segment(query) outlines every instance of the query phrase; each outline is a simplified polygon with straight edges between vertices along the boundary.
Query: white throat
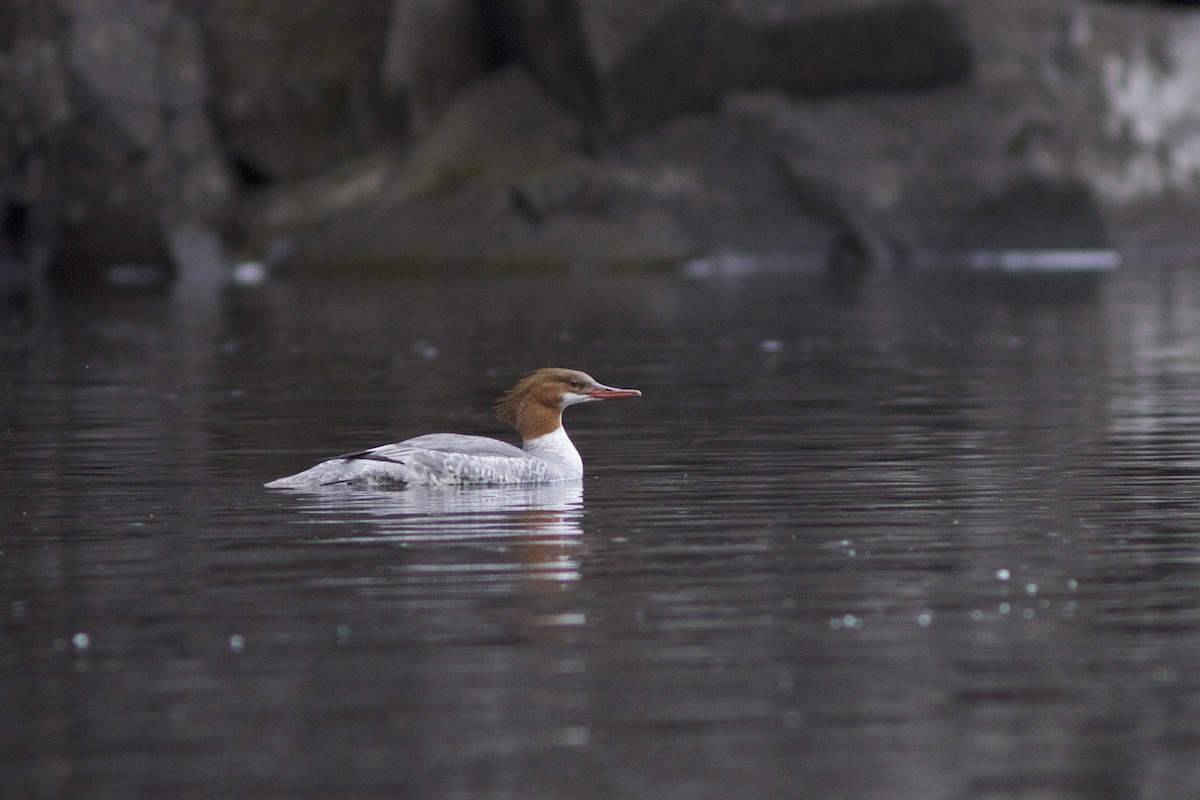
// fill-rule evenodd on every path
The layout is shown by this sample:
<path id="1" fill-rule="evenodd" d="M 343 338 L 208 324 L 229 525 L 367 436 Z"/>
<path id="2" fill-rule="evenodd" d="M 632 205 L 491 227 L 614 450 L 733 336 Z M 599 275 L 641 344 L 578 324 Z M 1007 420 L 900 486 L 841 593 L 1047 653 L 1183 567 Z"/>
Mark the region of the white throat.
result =
<path id="1" fill-rule="evenodd" d="M 568 436 L 564 427 L 560 425 L 555 431 L 523 442 L 523 449 L 530 454 L 562 469 L 567 477 L 583 477 L 583 463 L 580 455 Z"/>

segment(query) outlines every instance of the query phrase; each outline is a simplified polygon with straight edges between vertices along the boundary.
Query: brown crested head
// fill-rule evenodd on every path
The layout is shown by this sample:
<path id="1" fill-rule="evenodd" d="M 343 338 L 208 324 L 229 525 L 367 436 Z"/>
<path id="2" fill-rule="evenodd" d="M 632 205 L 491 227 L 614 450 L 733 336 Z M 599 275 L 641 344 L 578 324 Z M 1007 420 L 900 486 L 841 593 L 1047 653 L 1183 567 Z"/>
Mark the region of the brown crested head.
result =
<path id="1" fill-rule="evenodd" d="M 640 396 L 642 392 L 632 389 L 618 389 L 600 384 L 590 376 L 580 371 L 561 368 L 543 368 L 527 374 L 497 400 L 495 410 L 497 419 L 515 428 L 524 442 L 549 433 L 560 427 L 562 411 L 566 406 L 581 402 L 611 398 Z"/>

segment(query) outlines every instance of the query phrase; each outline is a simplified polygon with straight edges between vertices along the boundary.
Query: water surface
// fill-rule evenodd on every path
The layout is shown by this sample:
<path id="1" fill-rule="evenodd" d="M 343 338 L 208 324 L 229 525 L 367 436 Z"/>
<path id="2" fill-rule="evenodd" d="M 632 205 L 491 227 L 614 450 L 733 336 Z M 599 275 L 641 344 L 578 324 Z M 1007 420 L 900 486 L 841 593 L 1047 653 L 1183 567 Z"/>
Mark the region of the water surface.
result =
<path id="1" fill-rule="evenodd" d="M 834 302 L 819 281 L 773 277 L 694 283 L 663 276 L 282 283 L 210 297 L 121 296 L 49 302 L 30 337 L 5 343 L 0 365 L 0 798 L 714 798 L 1196 798 L 1200 787 L 1200 272 L 1143 265 L 1124 270 L 1092 297 L 1020 296 L 929 281 L 880 281 L 854 303 Z M 547 364 L 583 368 L 604 382 L 643 389 L 645 397 L 572 409 L 566 421 L 588 467 L 583 483 L 542 488 L 303 493 L 263 490 L 261 483 L 335 453 L 437 430 L 506 436 L 489 415 L 490 401 L 522 371 Z"/>

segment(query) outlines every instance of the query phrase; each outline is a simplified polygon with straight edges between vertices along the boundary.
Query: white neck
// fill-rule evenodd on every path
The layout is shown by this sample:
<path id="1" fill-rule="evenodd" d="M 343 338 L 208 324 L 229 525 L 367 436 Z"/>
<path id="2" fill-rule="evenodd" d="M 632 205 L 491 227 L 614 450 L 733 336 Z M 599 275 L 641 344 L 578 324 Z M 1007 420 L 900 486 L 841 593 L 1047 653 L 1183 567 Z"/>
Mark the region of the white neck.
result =
<path id="1" fill-rule="evenodd" d="M 564 428 L 560 425 L 557 429 L 550 433 L 523 442 L 523 448 L 527 453 L 561 468 L 571 477 L 583 477 L 583 464 L 581 456 L 569 438 Z"/>

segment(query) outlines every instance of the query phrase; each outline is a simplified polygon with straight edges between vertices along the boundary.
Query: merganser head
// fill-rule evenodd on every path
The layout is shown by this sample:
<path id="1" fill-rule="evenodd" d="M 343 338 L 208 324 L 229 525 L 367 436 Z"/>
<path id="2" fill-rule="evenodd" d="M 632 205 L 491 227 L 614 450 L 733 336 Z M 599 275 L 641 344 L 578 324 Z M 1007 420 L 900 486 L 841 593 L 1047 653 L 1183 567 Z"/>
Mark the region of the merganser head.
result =
<path id="1" fill-rule="evenodd" d="M 601 384 L 585 373 L 575 370 L 556 368 L 543 368 L 530 373 L 521 378 L 516 385 L 498 399 L 495 408 L 497 419 L 515 428 L 524 442 L 552 432 L 561 425 L 561 415 L 564 408 L 578 403 L 622 397 L 641 397 L 640 390 L 615 388 Z"/>

